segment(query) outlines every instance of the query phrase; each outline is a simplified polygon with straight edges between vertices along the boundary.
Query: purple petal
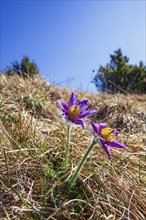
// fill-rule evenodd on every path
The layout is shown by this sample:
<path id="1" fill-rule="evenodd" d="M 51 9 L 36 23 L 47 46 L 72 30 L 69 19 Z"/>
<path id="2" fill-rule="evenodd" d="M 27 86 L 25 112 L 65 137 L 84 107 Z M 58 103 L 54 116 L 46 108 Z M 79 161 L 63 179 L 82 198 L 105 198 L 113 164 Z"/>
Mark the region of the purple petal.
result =
<path id="1" fill-rule="evenodd" d="M 106 123 L 99 123 L 100 129 L 101 130 L 104 128 L 108 127 Z"/>
<path id="2" fill-rule="evenodd" d="M 113 129 L 113 134 L 114 132 L 115 136 L 118 136 L 119 135 L 119 131 L 118 131 L 115 129 Z"/>
<path id="3" fill-rule="evenodd" d="M 63 112 L 67 112 L 68 110 L 68 108 L 66 104 L 63 100 L 57 100 L 56 102 L 58 103 L 60 107 Z"/>
<path id="4" fill-rule="evenodd" d="M 84 127 L 84 122 L 82 120 L 78 119 L 78 120 L 71 121 L 74 122 L 76 124 L 81 125 L 84 131 L 85 125 Z"/>
<path id="5" fill-rule="evenodd" d="M 81 112 L 85 112 L 84 111 L 87 106 L 88 100 L 84 100 L 84 101 L 78 103 L 79 108 L 80 106 Z"/>
<path id="6" fill-rule="evenodd" d="M 68 116 L 66 114 L 62 114 L 62 115 L 65 119 L 70 120 Z"/>
<path id="7" fill-rule="evenodd" d="M 99 135 L 100 128 L 99 124 L 93 123 L 95 122 L 90 121 L 91 124 L 95 133 L 97 133 Z"/>
<path id="8" fill-rule="evenodd" d="M 76 104 L 77 98 L 76 100 L 76 96 L 74 92 L 72 92 L 70 99 L 68 103 L 68 107 L 69 109 L 72 105 Z"/>
<path id="9" fill-rule="evenodd" d="M 109 158 L 110 160 L 111 158 L 110 153 L 110 149 L 108 145 L 106 144 L 105 143 L 101 138 L 100 140 L 103 148 L 107 154 Z"/>
<path id="10" fill-rule="evenodd" d="M 122 148 L 126 149 L 126 146 L 125 145 L 115 141 L 111 141 L 113 142 L 107 142 L 108 145 L 112 147 L 118 148 Z"/>
<path id="11" fill-rule="evenodd" d="M 86 111 L 80 114 L 79 118 L 83 118 L 87 116 L 92 115 L 97 113 L 97 110 L 89 110 L 87 111 Z"/>

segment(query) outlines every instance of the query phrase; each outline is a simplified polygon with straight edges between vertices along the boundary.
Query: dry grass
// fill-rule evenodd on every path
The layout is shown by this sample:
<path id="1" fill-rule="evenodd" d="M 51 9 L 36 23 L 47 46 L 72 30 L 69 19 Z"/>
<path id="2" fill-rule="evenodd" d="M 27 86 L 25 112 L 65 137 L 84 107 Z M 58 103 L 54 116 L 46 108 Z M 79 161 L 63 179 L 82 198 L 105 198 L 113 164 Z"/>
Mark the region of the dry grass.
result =
<path id="1" fill-rule="evenodd" d="M 64 220 L 68 219 L 75 220 L 93 219 L 110 220 L 144 220 L 146 217 L 146 110 L 146 95 L 96 95 L 80 92 L 76 92 L 79 101 L 89 99 L 89 108 L 98 109 L 98 114 L 91 119 L 97 122 L 105 122 L 121 131 L 120 140 L 128 146 L 126 151 L 116 149 L 112 150 L 112 155 L 113 159 L 111 163 L 101 148 L 96 146 L 82 170 L 76 184 L 70 188 L 64 184 L 64 180 L 71 174 L 72 168 L 70 167 L 66 173 L 63 168 L 63 158 L 64 148 L 66 141 L 66 131 L 65 126 L 60 116 L 58 107 L 55 101 L 60 98 L 64 100 L 68 101 L 71 93 L 70 89 L 59 89 L 48 84 L 39 78 L 25 80 L 18 76 L 8 77 L 0 76 L 0 219 L 28 219 L 32 220 L 37 219 Z M 72 167 L 76 165 L 81 156 L 90 143 L 91 140 L 90 127 L 87 120 L 87 130 L 83 131 L 80 127 L 75 127 L 72 132 L 71 137 L 71 146 L 70 159 Z"/>

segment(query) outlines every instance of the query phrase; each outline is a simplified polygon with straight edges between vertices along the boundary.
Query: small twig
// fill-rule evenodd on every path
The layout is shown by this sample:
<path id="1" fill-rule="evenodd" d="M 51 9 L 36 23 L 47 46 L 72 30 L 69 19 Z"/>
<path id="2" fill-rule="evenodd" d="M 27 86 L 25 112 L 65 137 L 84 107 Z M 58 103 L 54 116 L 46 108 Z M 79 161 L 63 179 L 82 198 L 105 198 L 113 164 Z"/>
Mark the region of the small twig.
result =
<path id="1" fill-rule="evenodd" d="M 17 195 L 20 200 L 25 206 L 26 208 L 30 210 L 31 209 L 29 205 L 25 200 L 18 192 L 18 191 L 15 190 L 14 187 L 11 186 L 9 182 L 5 179 L 4 180 L 1 174 L 0 177 L 0 181 L 2 181 L 5 185 L 5 186 L 9 188 Z"/>
<path id="2" fill-rule="evenodd" d="M 128 219 L 130 219 L 130 211 L 131 213 L 130 208 L 132 199 L 134 195 L 134 191 L 135 193 L 134 189 L 133 191 L 130 198 L 128 208 Z"/>
<path id="3" fill-rule="evenodd" d="M 49 216 L 46 220 L 48 220 L 52 218 L 54 216 L 61 210 L 64 208 L 65 208 L 69 205 L 75 202 L 81 202 L 86 204 L 93 209 L 94 207 L 90 204 L 85 201 L 86 200 L 78 199 L 73 199 L 71 200 L 70 200 L 66 202 L 63 203 L 54 213 Z"/>
<path id="4" fill-rule="evenodd" d="M 4 156 L 6 167 L 8 180 L 9 184 L 10 184 L 10 179 L 9 172 L 8 159 L 8 158 L 6 154 L 5 147 L 3 150 Z"/>
<path id="5" fill-rule="evenodd" d="M 7 211 L 3 205 L 2 204 L 2 208 L 5 213 L 5 214 L 7 218 L 7 220 L 10 220 L 9 215 Z"/>
<path id="6" fill-rule="evenodd" d="M 5 154 L 11 153 L 15 153 L 25 151 L 29 151 L 27 150 L 32 151 L 34 150 L 37 151 L 37 149 L 35 148 L 30 149 L 26 148 L 22 149 L 14 150 L 10 150 L 4 153 L 7 153 Z M 0 154 L 1 155 L 2 155 L 1 151 Z M 46 153 L 48 153 L 47 151 Z"/>
<path id="7" fill-rule="evenodd" d="M 27 196 L 26 201 L 27 202 L 28 202 L 30 195 L 31 195 L 34 183 L 34 181 L 33 181 L 30 187 L 30 189 Z"/>
<path id="8" fill-rule="evenodd" d="M 118 86 L 114 83 L 112 81 L 108 80 L 109 83 L 111 84 L 123 93 L 125 94 L 129 94 L 127 92 Z"/>

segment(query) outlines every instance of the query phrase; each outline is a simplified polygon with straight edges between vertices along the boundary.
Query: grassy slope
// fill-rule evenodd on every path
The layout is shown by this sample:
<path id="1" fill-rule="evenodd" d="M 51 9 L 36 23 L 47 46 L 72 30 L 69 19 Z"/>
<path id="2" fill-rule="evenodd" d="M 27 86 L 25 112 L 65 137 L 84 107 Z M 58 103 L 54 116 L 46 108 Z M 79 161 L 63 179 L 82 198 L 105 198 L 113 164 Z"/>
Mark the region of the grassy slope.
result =
<path id="1" fill-rule="evenodd" d="M 146 213 L 146 116 L 146 95 L 93 95 L 81 92 L 76 92 L 79 101 L 89 99 L 89 108 L 94 109 L 98 109 L 98 114 L 90 118 L 96 122 L 105 122 L 121 131 L 119 140 L 127 145 L 127 151 L 112 149 L 112 163 L 108 160 L 107 156 L 99 146 L 96 146 L 87 161 L 82 170 L 75 186 L 69 187 L 63 184 L 66 179 L 72 172 L 72 168 L 76 166 L 83 153 L 91 142 L 90 126 L 87 119 L 86 124 L 87 129 L 84 132 L 79 126 L 74 128 L 71 133 L 70 154 L 71 167 L 65 172 L 62 165 L 64 149 L 66 141 L 66 129 L 64 123 L 61 118 L 58 106 L 55 102 L 58 99 L 69 100 L 71 91 L 67 89 L 59 89 L 49 85 L 39 78 L 32 80 L 24 80 L 19 77 L 10 77 L 6 78 L 0 74 L 0 204 L 0 219 L 49 219 L 53 220 L 76 219 L 127 219 L 138 220 L 145 219 Z"/>

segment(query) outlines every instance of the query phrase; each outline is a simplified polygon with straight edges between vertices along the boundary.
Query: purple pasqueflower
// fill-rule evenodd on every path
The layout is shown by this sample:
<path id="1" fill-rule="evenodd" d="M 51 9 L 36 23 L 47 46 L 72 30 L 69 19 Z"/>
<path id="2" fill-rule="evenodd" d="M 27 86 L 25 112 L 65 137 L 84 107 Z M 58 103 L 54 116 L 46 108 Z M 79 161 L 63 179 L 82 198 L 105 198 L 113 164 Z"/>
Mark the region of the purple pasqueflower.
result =
<path id="1" fill-rule="evenodd" d="M 115 129 L 113 129 L 107 126 L 108 125 L 104 123 L 100 123 L 98 124 L 94 123 L 91 121 L 90 121 L 94 131 L 96 133 L 100 140 L 101 144 L 103 148 L 107 154 L 110 160 L 111 158 L 110 151 L 110 147 L 121 148 L 127 149 L 125 145 L 118 142 L 114 141 L 114 138 L 119 135 L 119 132 Z"/>
<path id="2" fill-rule="evenodd" d="M 63 113 L 62 116 L 73 123 L 81 125 L 84 130 L 84 123 L 82 119 L 90 115 L 96 114 L 97 110 L 89 110 L 85 111 L 85 110 L 87 106 L 88 100 L 85 100 L 81 102 L 77 103 L 77 99 L 76 96 L 74 92 L 72 92 L 70 99 L 68 103 L 68 105 L 62 100 L 57 100 L 57 102 L 59 105 Z"/>

